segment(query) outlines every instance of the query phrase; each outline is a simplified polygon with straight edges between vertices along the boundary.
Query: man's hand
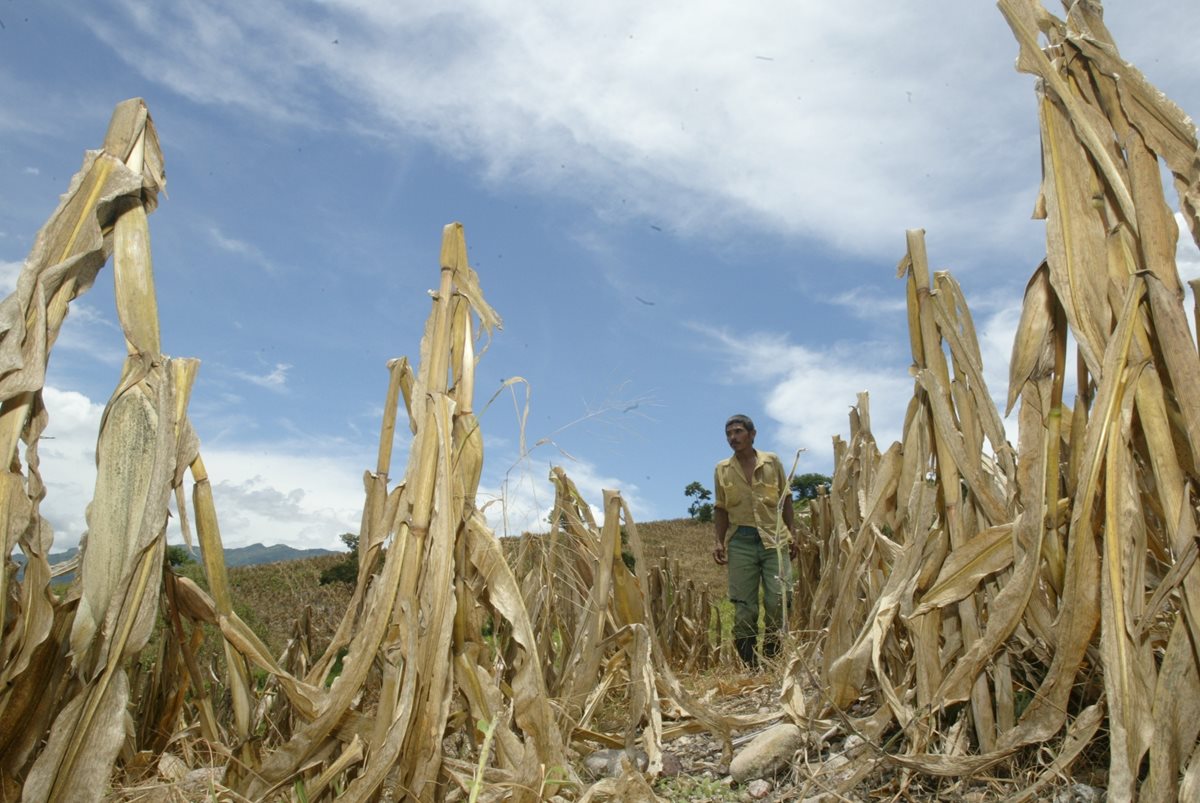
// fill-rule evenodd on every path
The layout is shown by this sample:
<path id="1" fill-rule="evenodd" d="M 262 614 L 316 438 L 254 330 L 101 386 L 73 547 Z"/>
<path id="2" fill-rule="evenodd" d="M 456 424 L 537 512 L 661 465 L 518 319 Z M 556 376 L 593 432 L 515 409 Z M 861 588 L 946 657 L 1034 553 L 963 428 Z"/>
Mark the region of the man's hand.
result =
<path id="1" fill-rule="evenodd" d="M 714 530 L 713 531 L 714 541 L 713 558 L 718 565 L 726 565 L 728 561 L 726 549 L 726 535 L 729 527 L 728 512 L 719 504 L 722 498 L 718 484 L 718 493 L 717 500 L 719 505 L 714 508 L 713 515 Z"/>

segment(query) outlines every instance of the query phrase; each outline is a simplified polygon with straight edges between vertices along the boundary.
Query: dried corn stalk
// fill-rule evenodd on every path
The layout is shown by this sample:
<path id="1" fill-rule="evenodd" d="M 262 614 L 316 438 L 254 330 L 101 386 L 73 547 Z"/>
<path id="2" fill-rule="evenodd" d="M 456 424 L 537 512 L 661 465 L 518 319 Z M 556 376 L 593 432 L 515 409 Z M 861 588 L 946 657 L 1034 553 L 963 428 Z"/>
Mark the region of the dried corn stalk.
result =
<path id="1" fill-rule="evenodd" d="M 561 467 L 550 472 L 557 491 L 549 534 L 525 537 L 517 563 L 543 656 L 553 656 L 552 666 L 561 666 L 560 672 L 548 672 L 550 693 L 559 699 L 563 735 L 632 750 L 638 735 L 634 729 L 641 720 L 647 723 L 639 738 L 649 760 L 648 773 L 660 772 L 662 743 L 685 733 L 705 730 L 720 738 L 728 761 L 733 733 L 778 718 L 778 714 L 763 716 L 721 716 L 686 691 L 674 675 L 659 623 L 674 627 L 679 617 L 657 615 L 654 608 L 663 601 L 651 591 L 642 544 L 630 512 L 618 495 L 606 491 L 604 526 L 598 527 L 587 504 Z M 628 691 L 628 728 L 623 735 L 596 730 L 593 717 L 607 694 Z M 687 628 L 708 644 L 708 602 L 703 600 L 703 623 L 689 622 Z M 622 560 L 620 530 L 623 525 L 634 560 L 633 571 Z M 662 724 L 661 709 L 664 701 L 676 710 L 679 723 L 669 728 Z M 695 658 L 681 654 L 675 656 L 685 664 Z"/>
<path id="2" fill-rule="evenodd" d="M 244 786 L 249 797 L 261 796 L 298 775 L 321 769 L 326 756 L 343 756 L 318 779 L 318 789 L 328 791 L 331 778 L 349 771 L 346 795 L 368 798 L 381 790 L 402 789 L 414 799 L 441 799 L 451 787 L 468 785 L 463 768 L 444 760 L 442 738 L 452 725 L 485 721 L 497 745 L 491 776 L 519 800 L 574 779 L 562 754 L 562 743 L 549 707 L 532 633 L 515 580 L 474 502 L 482 461 L 482 439 L 472 407 L 477 332 L 490 332 L 500 321 L 483 299 L 474 271 L 468 266 L 462 227 L 448 225 L 443 237 L 441 283 L 422 343 L 420 369 L 414 377 L 406 361 L 393 361 L 376 471 L 367 477 L 359 583 L 352 604 L 326 653 L 315 660 L 302 686 L 314 694 L 313 708 L 296 719 L 292 739 L 269 753 Z M 414 437 L 409 466 L 403 481 L 390 491 L 387 486 L 396 409 L 403 393 Z M 511 651 L 501 670 L 503 686 L 494 678 L 491 651 L 482 634 L 485 618 L 511 635 Z M 378 696 L 370 720 L 362 717 L 363 692 L 372 688 Z M 315 690 L 338 658 L 343 670 L 325 691 Z M 282 666 L 271 666 L 278 677 L 288 677 Z"/>
<path id="3" fill-rule="evenodd" d="M 1144 766 L 1149 768 L 1140 791 L 1147 799 L 1176 799 L 1200 774 L 1196 699 L 1200 694 L 1197 651 L 1200 578 L 1195 569 L 1196 506 L 1192 494 L 1200 461 L 1200 363 L 1187 326 L 1174 259 L 1177 230 L 1159 181 L 1159 158 L 1173 175 L 1184 216 L 1196 234 L 1200 176 L 1195 130 L 1190 121 L 1119 57 L 1094 2 L 1071 2 L 1064 21 L 1029 0 L 1002 0 L 999 4 L 1020 45 L 1019 68 L 1039 76 L 1044 181 L 1037 208 L 1047 227 L 1047 258 L 1030 279 L 1011 361 L 1008 407 L 1019 403 L 1019 441 L 1014 461 L 984 384 L 973 328 L 959 289 L 945 273 L 929 279 L 921 233 L 911 232 L 901 274 L 907 277 L 916 388 L 900 442 L 880 456 L 865 428 L 865 397 L 852 417 L 850 445 L 834 444 L 837 463 L 831 495 L 813 506 L 814 526 L 827 562 L 815 599 L 824 605 L 828 635 L 821 670 L 829 698 L 802 700 L 793 711 L 842 709 L 865 697 L 878 703 L 872 715 L 849 723 L 876 738 L 888 722 L 900 726 L 904 741 L 888 760 L 908 769 L 949 776 L 978 772 L 1030 745 L 1061 736 L 1063 755 L 1024 797 L 1069 766 L 1108 718 L 1109 792 L 1123 799 L 1135 795 Z M 1079 389 L 1072 405 L 1064 402 L 1068 331 L 1077 343 Z M 836 778 L 847 789 L 872 761 Z M 796 661 L 789 687 L 793 700 L 804 668 Z"/>
<path id="4" fill-rule="evenodd" d="M 131 99 L 116 108 L 102 149 L 89 153 L 56 212 L 42 230 L 1 313 L 0 448 L 7 455 L 0 515 L 6 534 L 5 561 L 18 542 L 28 560 L 25 576 L 13 595 L 6 586 L 9 572 L 0 573 L 0 621 L 5 625 L 0 654 L 0 732 L 4 733 L 3 781 L 22 779 L 26 800 L 95 800 L 104 788 L 124 736 L 128 683 L 124 662 L 146 643 L 157 607 L 169 494 L 179 452 L 189 449 L 192 437 L 184 416 L 195 364 L 164 359 L 161 353 L 146 216 L 165 182 L 157 136 L 143 102 Z M 50 571 L 46 558 L 53 536 L 36 508 L 45 491 L 38 471 L 37 442 L 47 418 L 40 398 L 47 359 L 72 299 L 87 289 L 111 253 L 113 257 L 118 311 L 129 352 L 118 388 L 106 409 L 97 449 L 97 483 L 76 583 L 61 602 L 49 590 Z M 28 476 L 22 476 L 16 454 L 17 437 L 25 439 Z M 38 745 L 49 730 L 49 742 Z"/>
<path id="5" fill-rule="evenodd" d="M 650 610 L 660 637 L 664 657 L 669 665 L 682 668 L 685 673 L 717 666 L 721 645 L 709 634 L 715 623 L 716 634 L 720 634 L 720 610 L 710 598 L 707 586 L 698 589 L 693 579 L 683 576 L 677 559 L 671 558 L 664 548 L 656 566 L 650 567 L 647 573 Z"/>

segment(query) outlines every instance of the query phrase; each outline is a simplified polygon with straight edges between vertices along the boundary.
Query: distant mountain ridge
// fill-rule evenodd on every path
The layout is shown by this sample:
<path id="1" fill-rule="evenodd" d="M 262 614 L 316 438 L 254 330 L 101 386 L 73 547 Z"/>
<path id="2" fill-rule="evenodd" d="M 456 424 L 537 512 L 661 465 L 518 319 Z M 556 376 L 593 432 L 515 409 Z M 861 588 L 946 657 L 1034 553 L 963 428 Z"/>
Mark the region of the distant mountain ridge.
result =
<path id="1" fill-rule="evenodd" d="M 225 562 L 229 567 L 281 562 L 339 554 L 340 550 L 318 549 L 297 549 L 286 545 L 278 544 L 269 546 L 259 543 L 243 547 L 225 549 Z M 196 558 L 200 559 L 197 551 Z"/>
<path id="2" fill-rule="evenodd" d="M 257 543 L 245 547 L 225 548 L 224 552 L 226 567 L 233 567 L 290 561 L 337 554 L 338 550 L 318 549 L 299 549 L 280 544 L 268 545 Z M 49 561 L 52 565 L 69 560 L 79 552 L 76 546 L 64 551 L 49 554 Z M 13 559 L 19 566 L 25 564 L 25 556 L 18 550 L 14 550 Z M 192 554 L 196 561 L 200 560 L 199 549 L 193 549 Z"/>

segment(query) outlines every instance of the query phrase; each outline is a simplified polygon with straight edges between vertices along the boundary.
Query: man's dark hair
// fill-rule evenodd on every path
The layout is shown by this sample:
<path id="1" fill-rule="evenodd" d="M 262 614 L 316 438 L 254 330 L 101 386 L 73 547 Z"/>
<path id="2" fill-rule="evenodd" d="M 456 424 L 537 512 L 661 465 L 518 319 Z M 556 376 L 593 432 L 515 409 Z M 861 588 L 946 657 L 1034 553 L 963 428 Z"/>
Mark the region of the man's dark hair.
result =
<path id="1" fill-rule="evenodd" d="M 735 414 L 728 419 L 724 427 L 728 429 L 731 425 L 738 424 L 742 425 L 748 432 L 755 432 L 755 428 L 752 420 L 749 416 L 742 414 Z"/>

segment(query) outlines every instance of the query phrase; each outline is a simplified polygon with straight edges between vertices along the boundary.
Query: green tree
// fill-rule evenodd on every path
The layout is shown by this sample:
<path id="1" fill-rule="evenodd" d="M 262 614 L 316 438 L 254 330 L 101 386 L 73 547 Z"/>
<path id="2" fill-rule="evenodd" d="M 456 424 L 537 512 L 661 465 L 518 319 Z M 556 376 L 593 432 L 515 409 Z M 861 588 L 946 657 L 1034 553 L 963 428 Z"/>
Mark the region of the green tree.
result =
<path id="1" fill-rule="evenodd" d="M 169 565 L 173 568 L 179 568 L 189 564 L 195 563 L 195 559 L 186 547 L 181 545 L 168 545 L 166 549 L 166 559 Z"/>
<path id="2" fill-rule="evenodd" d="M 347 532 L 340 535 L 340 539 L 349 551 L 346 558 L 323 571 L 319 578 L 320 586 L 336 582 L 354 583 L 357 579 L 359 558 L 358 556 L 359 534 Z"/>
<path id="3" fill-rule="evenodd" d="M 831 477 L 818 473 L 807 473 L 794 476 L 791 482 L 791 487 L 795 501 L 800 502 L 806 502 L 816 498 L 818 487 L 823 486 L 828 487 L 832 482 Z"/>
<path id="4" fill-rule="evenodd" d="M 630 548 L 629 544 L 627 531 L 625 527 L 621 525 L 620 529 L 621 545 L 621 556 L 622 560 L 626 566 L 631 572 L 635 572 L 636 559 Z"/>
<path id="5" fill-rule="evenodd" d="M 688 508 L 688 512 L 691 517 L 701 522 L 712 522 L 714 505 L 711 501 L 712 492 L 704 487 L 698 482 L 694 481 L 685 487 L 685 496 L 693 499 Z"/>

